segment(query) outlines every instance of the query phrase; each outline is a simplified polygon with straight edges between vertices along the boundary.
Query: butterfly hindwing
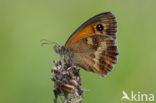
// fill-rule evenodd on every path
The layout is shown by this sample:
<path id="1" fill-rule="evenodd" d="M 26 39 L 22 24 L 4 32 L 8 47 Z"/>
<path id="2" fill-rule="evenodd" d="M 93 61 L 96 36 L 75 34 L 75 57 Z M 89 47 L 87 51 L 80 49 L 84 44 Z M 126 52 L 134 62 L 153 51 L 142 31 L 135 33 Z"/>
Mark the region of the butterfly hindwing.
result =
<path id="1" fill-rule="evenodd" d="M 75 64 L 85 69 L 85 70 L 94 72 L 102 76 L 106 75 L 109 71 L 111 71 L 114 65 L 117 61 L 118 51 L 117 45 L 115 39 L 114 39 L 110 36 L 106 35 L 102 35 L 96 34 L 97 35 L 92 35 L 81 39 L 71 44 L 68 48 L 68 49 L 73 55 L 73 60 L 74 64 Z"/>

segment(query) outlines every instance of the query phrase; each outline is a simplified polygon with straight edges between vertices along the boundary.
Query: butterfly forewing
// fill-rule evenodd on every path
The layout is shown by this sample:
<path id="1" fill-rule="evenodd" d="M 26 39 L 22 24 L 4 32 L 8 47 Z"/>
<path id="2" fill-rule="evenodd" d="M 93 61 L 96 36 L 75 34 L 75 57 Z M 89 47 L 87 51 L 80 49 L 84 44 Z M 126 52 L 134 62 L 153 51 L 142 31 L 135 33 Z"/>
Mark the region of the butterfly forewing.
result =
<path id="1" fill-rule="evenodd" d="M 116 26 L 117 28 L 115 16 L 110 12 L 104 12 L 106 13 L 102 13 L 95 16 L 91 18 L 81 25 L 70 37 L 67 41 L 65 47 L 67 48 L 73 43 L 83 38 L 96 34 L 108 35 L 115 39 L 116 37 Z"/>
<path id="2" fill-rule="evenodd" d="M 94 72 L 102 76 L 106 75 L 109 71 L 111 71 L 114 65 L 117 61 L 118 51 L 117 45 L 115 39 L 114 40 L 111 36 L 105 35 L 101 35 L 95 34 L 97 35 L 92 35 L 81 39 L 71 44 L 68 48 L 68 49 L 73 55 L 73 60 L 74 64 L 75 64 L 85 69 L 85 70 Z"/>

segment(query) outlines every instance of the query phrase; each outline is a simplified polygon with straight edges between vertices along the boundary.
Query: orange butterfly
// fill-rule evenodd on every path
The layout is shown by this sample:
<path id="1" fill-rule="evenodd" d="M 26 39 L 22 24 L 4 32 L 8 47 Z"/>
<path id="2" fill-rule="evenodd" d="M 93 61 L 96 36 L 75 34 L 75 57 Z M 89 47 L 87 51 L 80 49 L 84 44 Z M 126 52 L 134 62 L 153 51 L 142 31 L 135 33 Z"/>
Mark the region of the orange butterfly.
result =
<path id="1" fill-rule="evenodd" d="M 65 45 L 66 46 L 56 46 L 54 47 L 55 51 L 61 55 L 61 57 L 64 56 L 65 60 L 66 63 L 75 64 L 73 65 L 79 66 L 88 71 L 94 72 L 101 76 L 107 75 L 106 74 L 110 71 L 111 71 L 115 63 L 116 65 L 117 61 L 117 57 L 119 53 L 116 41 L 116 31 L 117 26 L 116 22 L 115 17 L 111 12 L 106 12 L 97 15 L 91 18 L 84 23 L 70 36 Z"/>

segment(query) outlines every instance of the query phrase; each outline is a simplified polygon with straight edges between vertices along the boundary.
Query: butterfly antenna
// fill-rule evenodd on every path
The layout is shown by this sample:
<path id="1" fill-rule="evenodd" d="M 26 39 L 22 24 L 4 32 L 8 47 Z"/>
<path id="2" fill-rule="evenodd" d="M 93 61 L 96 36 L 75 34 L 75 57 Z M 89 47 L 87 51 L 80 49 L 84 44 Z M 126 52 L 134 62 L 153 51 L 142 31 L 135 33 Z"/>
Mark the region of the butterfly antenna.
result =
<path id="1" fill-rule="evenodd" d="M 42 46 L 46 44 L 50 45 L 50 44 L 54 45 L 53 44 L 57 46 L 61 46 L 56 42 L 50 41 L 46 39 L 41 39 L 40 42 L 42 42 L 41 45 Z"/>

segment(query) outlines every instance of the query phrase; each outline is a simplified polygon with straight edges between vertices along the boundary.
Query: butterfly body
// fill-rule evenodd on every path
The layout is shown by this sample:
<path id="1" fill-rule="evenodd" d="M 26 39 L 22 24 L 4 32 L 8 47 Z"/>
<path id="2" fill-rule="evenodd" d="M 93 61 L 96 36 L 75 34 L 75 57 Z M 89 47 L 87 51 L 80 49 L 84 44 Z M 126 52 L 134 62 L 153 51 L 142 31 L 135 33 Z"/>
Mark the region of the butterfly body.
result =
<path id="1" fill-rule="evenodd" d="M 118 50 L 116 40 L 116 22 L 115 18 L 113 14 L 109 12 L 105 12 L 107 13 L 102 13 L 93 17 L 80 26 L 71 36 L 66 43 L 65 46 L 60 47 L 56 46 L 55 47 L 55 51 L 61 55 L 61 58 L 64 58 L 64 62 L 67 63 L 73 64 L 74 65 L 79 66 L 88 71 L 94 72 L 95 73 L 101 76 L 105 76 L 108 72 L 112 70 L 113 66 L 117 63 Z"/>

